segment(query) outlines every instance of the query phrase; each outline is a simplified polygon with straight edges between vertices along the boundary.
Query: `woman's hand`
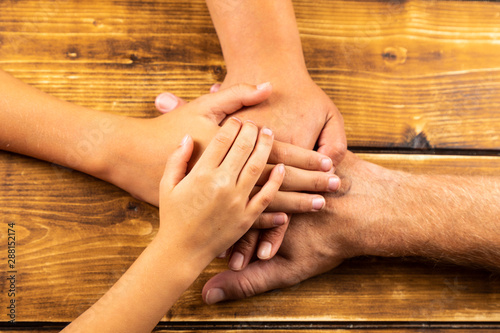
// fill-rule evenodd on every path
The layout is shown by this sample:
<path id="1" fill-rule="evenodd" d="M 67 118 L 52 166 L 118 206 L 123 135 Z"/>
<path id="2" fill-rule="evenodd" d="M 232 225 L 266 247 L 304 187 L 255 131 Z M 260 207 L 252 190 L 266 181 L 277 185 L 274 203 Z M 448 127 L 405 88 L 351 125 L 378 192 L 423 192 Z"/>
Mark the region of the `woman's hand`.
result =
<path id="1" fill-rule="evenodd" d="M 271 95 L 272 87 L 267 84 L 260 87 L 249 85 L 239 84 L 210 95 L 205 95 L 189 103 L 183 105 L 165 115 L 151 119 L 122 118 L 114 124 L 104 150 L 107 155 L 103 162 L 104 166 L 98 176 L 124 189 L 139 199 L 158 205 L 159 184 L 165 162 L 177 145 L 173 142 L 179 142 L 187 132 L 195 142 L 191 163 L 195 162 L 218 130 L 219 125 L 226 116 L 244 107 L 258 104 L 264 101 Z M 288 144 L 275 141 L 265 171 L 256 184 L 260 185 L 264 184 L 274 164 L 284 163 L 287 175 L 282 188 L 269 208 L 272 212 L 307 212 L 320 210 L 324 205 L 324 198 L 318 194 L 297 193 L 301 191 L 335 191 L 339 186 L 338 177 L 326 172 L 332 168 L 332 162 L 327 156 Z M 267 221 L 274 218 L 274 214 L 262 217 Z"/>

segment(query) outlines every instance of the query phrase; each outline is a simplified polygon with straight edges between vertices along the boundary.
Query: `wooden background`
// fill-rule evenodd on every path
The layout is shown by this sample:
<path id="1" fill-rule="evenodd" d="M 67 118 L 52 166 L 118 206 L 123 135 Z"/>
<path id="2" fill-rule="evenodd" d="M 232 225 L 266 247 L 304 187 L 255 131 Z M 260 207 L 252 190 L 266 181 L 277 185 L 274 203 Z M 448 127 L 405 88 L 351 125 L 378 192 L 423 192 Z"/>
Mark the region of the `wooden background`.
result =
<path id="1" fill-rule="evenodd" d="M 349 146 L 366 159 L 393 168 L 422 173 L 465 174 L 499 174 L 500 165 L 500 2 L 389 0 L 358 1 L 348 0 L 294 0 L 306 60 L 312 76 L 334 101 L 344 115 Z M 167 90 L 189 100 L 207 92 L 212 83 L 223 80 L 225 71 L 220 46 L 203 0 L 100 1 L 96 0 L 0 0 L 0 67 L 18 78 L 60 98 L 103 111 L 139 117 L 155 117 L 154 97 Z M 15 154 L 0 152 L 0 264 L 2 275 L 0 282 L 0 330 L 58 331 L 97 300 L 116 281 L 153 237 L 158 227 L 158 209 L 134 199 L 120 189 L 86 175 Z M 423 262 L 411 259 L 357 258 L 342 264 L 339 268 L 290 288 L 272 292 L 249 299 L 212 306 L 203 305 L 200 294 L 204 282 L 225 267 L 222 261 L 213 262 L 157 326 L 161 331 L 224 330 L 277 331 L 304 330 L 373 330 L 418 332 L 424 330 L 464 332 L 474 328 L 500 329 L 500 275 L 491 272 Z M 17 322 L 13 328 L 7 324 L 6 261 L 7 224 L 15 221 L 17 237 Z"/>

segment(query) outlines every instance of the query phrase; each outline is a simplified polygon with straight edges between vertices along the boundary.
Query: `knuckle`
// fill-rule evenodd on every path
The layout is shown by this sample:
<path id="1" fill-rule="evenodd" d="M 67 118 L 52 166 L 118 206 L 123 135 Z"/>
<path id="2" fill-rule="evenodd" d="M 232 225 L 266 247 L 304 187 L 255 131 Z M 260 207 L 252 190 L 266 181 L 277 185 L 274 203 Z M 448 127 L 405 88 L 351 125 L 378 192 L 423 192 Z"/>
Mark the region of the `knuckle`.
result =
<path id="1" fill-rule="evenodd" d="M 219 133 L 215 136 L 214 140 L 218 143 L 224 145 L 228 145 L 231 143 L 231 139 L 228 134 L 223 133 Z"/>
<path id="2" fill-rule="evenodd" d="M 273 200 L 273 198 L 272 196 L 268 194 L 264 194 L 261 198 L 261 202 L 262 206 L 266 207 L 270 205 Z"/>
<path id="3" fill-rule="evenodd" d="M 344 142 L 340 142 L 342 143 L 337 144 L 336 149 L 336 153 L 337 151 L 338 155 L 343 156 L 347 153 L 347 144 Z"/>
<path id="4" fill-rule="evenodd" d="M 268 225 L 272 222 L 272 216 L 271 216 L 268 214 L 260 214 L 254 224 L 254 227 L 258 228 L 262 228 Z"/>
<path id="5" fill-rule="evenodd" d="M 300 210 L 302 212 L 306 212 L 310 211 L 312 207 L 311 200 L 306 196 L 301 196 L 298 201 L 298 205 L 297 206 Z"/>
<path id="6" fill-rule="evenodd" d="M 243 254 L 253 251 L 253 250 L 255 243 L 251 238 L 246 235 L 245 234 L 238 242 L 237 247 L 237 251 L 242 253 Z"/>
<path id="7" fill-rule="evenodd" d="M 262 169 L 259 165 L 252 163 L 248 165 L 248 173 L 252 176 L 257 176 L 261 174 L 262 173 Z"/>
<path id="8" fill-rule="evenodd" d="M 231 94 L 236 98 L 240 99 L 242 97 L 245 90 L 245 84 L 239 83 L 238 84 L 231 86 L 230 89 Z"/>
<path id="9" fill-rule="evenodd" d="M 311 156 L 307 158 L 306 167 L 307 170 L 315 170 L 318 166 L 318 159 L 312 156 Z"/>
<path id="10" fill-rule="evenodd" d="M 317 175 L 314 180 L 314 190 L 317 191 L 323 191 L 327 189 L 328 187 L 328 179 L 325 179 L 324 175 Z"/>
<path id="11" fill-rule="evenodd" d="M 278 163 L 281 163 L 288 164 L 289 153 L 288 148 L 284 147 L 279 147 L 275 149 L 274 150 L 274 154 L 276 159 Z"/>
<path id="12" fill-rule="evenodd" d="M 236 149 L 240 152 L 247 152 L 253 148 L 253 145 L 249 142 L 245 140 L 246 141 L 236 143 L 235 145 L 235 149 Z"/>
<path id="13" fill-rule="evenodd" d="M 244 296 L 245 297 L 251 297 L 255 295 L 256 295 L 256 289 L 254 285 L 252 283 L 246 276 L 242 275 L 238 280 L 238 285 L 240 290 Z"/>

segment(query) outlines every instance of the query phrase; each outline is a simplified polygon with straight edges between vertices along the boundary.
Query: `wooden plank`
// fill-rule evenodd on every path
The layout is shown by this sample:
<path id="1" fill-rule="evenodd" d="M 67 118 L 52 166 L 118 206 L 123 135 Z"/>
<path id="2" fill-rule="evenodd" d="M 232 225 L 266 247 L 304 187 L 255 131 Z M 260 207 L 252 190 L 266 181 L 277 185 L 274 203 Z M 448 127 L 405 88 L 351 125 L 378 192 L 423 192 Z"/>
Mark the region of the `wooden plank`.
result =
<path id="1" fill-rule="evenodd" d="M 494 111 L 500 109 L 500 43 L 500 2 L 426 1 L 294 1 L 308 66 L 313 77 L 336 103 L 344 116 L 349 144 L 353 146 L 427 148 L 500 149 L 500 119 Z M 169 90 L 189 100 L 208 91 L 210 85 L 224 77 L 223 58 L 204 1 L 125 2 L 105 1 L 22 1 L 9 1 L 0 2 L 0 66 L 29 83 L 61 98 L 102 110 L 137 116 L 154 116 L 153 101 L 158 92 Z"/>
<path id="2" fill-rule="evenodd" d="M 438 329 L 428 328 L 427 325 L 422 325 L 423 328 L 407 329 L 403 328 L 393 329 L 387 329 L 383 327 L 371 329 L 363 329 L 363 332 L 370 333 L 379 333 L 382 329 L 384 333 L 395 333 L 399 332 L 414 333 L 424 332 L 443 333 L 466 333 L 471 332 L 471 329 L 476 329 L 485 330 L 479 326 L 477 329 L 475 325 L 471 324 L 469 329 L 460 329 L 452 328 L 450 323 L 450 329 L 444 329 L 440 328 Z M 338 329 L 325 327 L 325 328 L 319 330 L 311 329 L 301 329 L 297 330 L 293 329 L 272 329 L 274 330 L 266 329 L 259 330 L 257 329 L 250 329 L 243 327 L 239 329 L 229 330 L 224 329 L 223 331 L 229 333 L 234 333 L 243 331 L 250 333 L 266 333 L 270 332 L 279 333 L 302 333 L 305 331 L 309 333 L 319 333 L 327 331 L 330 332 L 344 332 L 353 331 L 355 332 L 359 330 L 358 328 L 340 328 Z M 214 329 L 200 329 L 192 330 L 188 328 L 184 330 L 166 329 L 157 329 L 153 332 L 166 333 L 175 333 L 212 332 L 216 331 L 220 333 L 221 329 L 216 326 Z M 25 332 L 38 333 L 56 333 L 61 330 L 47 330 L 27 329 L 25 330 L 17 329 L 14 331 L 1 331 L 7 333 Z"/>
<path id="3" fill-rule="evenodd" d="M 100 297 L 123 273 L 155 235 L 158 224 L 158 213 L 156 208 L 131 198 L 127 194 L 113 186 L 77 172 L 61 170 L 47 163 L 16 155 L 2 152 L 0 156 L 0 220 L 4 229 L 8 223 L 16 222 L 17 248 L 17 320 L 31 322 L 41 321 L 70 322 Z M 249 299 L 209 306 L 203 304 L 200 294 L 202 286 L 211 276 L 225 269 L 225 261 L 215 260 L 163 319 L 169 321 L 227 321 L 243 323 L 254 321 L 490 321 L 500 321 L 500 277 L 487 271 L 467 269 L 453 266 L 437 266 L 413 260 L 366 258 L 358 258 L 346 262 L 337 269 L 304 282 L 292 288 L 275 291 Z M 411 155 L 380 155 L 362 154 L 364 158 L 399 169 L 409 169 L 420 172 L 470 173 L 487 175 L 500 173 L 499 157 L 462 157 Z M 5 272 L 6 232 L 1 232 L 0 239 L 1 266 Z M 0 304 L 6 304 L 7 293 L 1 293 Z M 0 289 L 5 291 L 7 280 L 1 279 Z"/>

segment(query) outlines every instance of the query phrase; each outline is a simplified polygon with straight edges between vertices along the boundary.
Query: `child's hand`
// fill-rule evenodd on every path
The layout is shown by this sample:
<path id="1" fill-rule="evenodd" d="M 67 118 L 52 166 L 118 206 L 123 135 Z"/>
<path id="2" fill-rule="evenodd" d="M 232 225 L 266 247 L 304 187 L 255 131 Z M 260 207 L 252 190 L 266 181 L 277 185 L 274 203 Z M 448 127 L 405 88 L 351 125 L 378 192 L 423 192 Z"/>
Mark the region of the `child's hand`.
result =
<path id="1" fill-rule="evenodd" d="M 205 259 L 210 260 L 231 246 L 249 229 L 257 218 L 272 201 L 283 181 L 285 170 L 282 164 L 277 165 L 271 173 L 269 179 L 259 192 L 249 199 L 250 194 L 264 169 L 273 145 L 273 136 L 271 131 L 265 127 L 260 132 L 256 125 L 250 122 L 241 123 L 237 118 L 230 118 L 214 137 L 201 157 L 189 174 L 185 176 L 189 160 L 193 151 L 193 140 L 187 135 L 182 143 L 168 159 L 160 187 L 160 225 L 159 236 L 164 235 L 168 239 L 176 239 L 185 251 L 199 255 L 205 255 Z"/>

